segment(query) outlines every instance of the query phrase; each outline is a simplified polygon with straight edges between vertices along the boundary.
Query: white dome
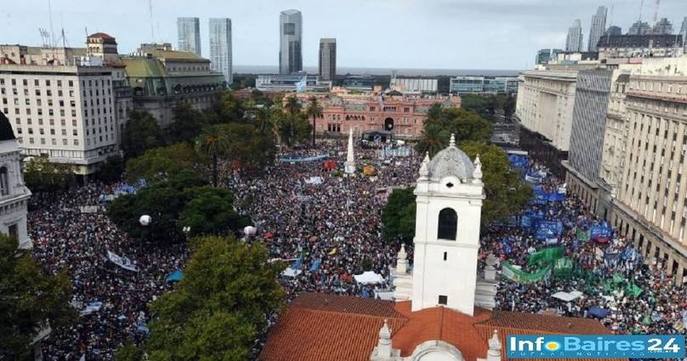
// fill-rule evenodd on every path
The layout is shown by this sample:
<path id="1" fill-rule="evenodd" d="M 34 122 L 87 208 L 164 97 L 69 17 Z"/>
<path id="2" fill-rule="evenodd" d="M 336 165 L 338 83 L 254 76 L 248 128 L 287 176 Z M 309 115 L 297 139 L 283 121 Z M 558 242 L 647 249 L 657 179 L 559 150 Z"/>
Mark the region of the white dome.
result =
<path id="1" fill-rule="evenodd" d="M 448 176 L 454 176 L 460 179 L 469 179 L 473 178 L 474 167 L 473 163 L 467 155 L 463 151 L 456 147 L 454 139 L 452 134 L 450 145 L 436 154 L 429 163 L 428 170 L 428 178 L 441 179 Z"/>

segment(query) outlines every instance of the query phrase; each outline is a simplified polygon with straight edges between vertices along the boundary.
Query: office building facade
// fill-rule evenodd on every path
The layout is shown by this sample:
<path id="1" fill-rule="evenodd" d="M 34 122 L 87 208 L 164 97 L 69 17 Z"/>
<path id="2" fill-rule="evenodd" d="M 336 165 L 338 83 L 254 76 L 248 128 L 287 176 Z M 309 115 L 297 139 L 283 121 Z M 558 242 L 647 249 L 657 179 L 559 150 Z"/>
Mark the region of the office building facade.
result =
<path id="1" fill-rule="evenodd" d="M 561 176 L 565 173 L 561 165 L 561 161 L 567 159 L 570 142 L 570 137 L 572 126 L 572 117 L 575 99 L 576 89 L 577 71 L 551 70 L 534 70 L 523 72 L 520 77 L 515 116 L 521 126 L 521 146 L 530 153 L 533 158 L 540 160 L 550 168 L 554 174 Z"/>
<path id="2" fill-rule="evenodd" d="M 195 53 L 196 55 L 201 56 L 200 20 L 196 17 L 181 17 L 177 19 L 178 43 L 178 50 Z"/>
<path id="3" fill-rule="evenodd" d="M 582 70 L 578 72 L 574 105 L 568 161 L 563 161 L 563 165 L 566 169 L 566 183 L 571 190 L 579 196 L 592 212 L 597 212 L 598 202 L 599 178 L 604 146 L 604 134 L 606 126 L 606 121 L 613 71 L 606 69 L 595 69 L 591 70 Z"/>
<path id="4" fill-rule="evenodd" d="M 467 94 L 471 93 L 476 94 L 510 94 L 517 93 L 518 89 L 518 77 L 502 77 L 480 76 L 458 76 L 450 79 L 450 92 L 456 94 Z"/>
<path id="5" fill-rule="evenodd" d="M 551 61 L 556 59 L 558 55 L 559 54 L 565 52 L 561 49 L 542 49 L 537 52 L 535 63 L 535 64 L 539 65 L 548 63 Z"/>
<path id="6" fill-rule="evenodd" d="M 654 26 L 652 32 L 653 34 L 660 35 L 668 35 L 673 34 L 673 26 L 671 22 L 666 18 L 661 18 Z"/>
<path id="7" fill-rule="evenodd" d="M 232 26 L 231 19 L 227 18 L 209 18 L 209 25 L 210 62 L 210 68 L 212 71 L 222 73 L 228 85 L 233 83 L 232 56 Z"/>
<path id="8" fill-rule="evenodd" d="M 87 175 L 95 172 L 100 164 L 109 157 L 119 153 L 118 142 L 118 126 L 115 109 L 115 94 L 113 90 L 113 69 L 101 66 L 89 66 L 85 64 L 40 65 L 2 64 L 0 68 L 0 88 L 2 103 L 0 108 L 10 121 L 23 155 L 35 157 L 46 156 L 51 162 L 69 165 L 77 175 Z"/>
<path id="9" fill-rule="evenodd" d="M 319 73 L 320 79 L 326 81 L 330 81 L 335 79 L 336 75 L 336 60 L 337 54 L 336 39 L 332 38 L 321 38 L 319 45 Z"/>
<path id="10" fill-rule="evenodd" d="M 622 28 L 618 26 L 612 25 L 613 26 L 609 26 L 607 30 L 604 32 L 604 36 L 622 35 Z M 597 41 L 597 45 L 598 47 L 598 43 Z"/>
<path id="11" fill-rule="evenodd" d="M 303 70 L 302 57 L 302 15 L 300 11 L 291 9 L 280 12 L 280 40 L 279 63 L 280 74 L 290 74 L 299 72 Z"/>
<path id="12" fill-rule="evenodd" d="M 598 43 L 598 56 L 599 60 L 618 58 L 646 58 L 675 57 L 683 54 L 683 37 L 680 35 L 658 34 L 649 34 L 647 35 L 627 35 L 603 36 Z"/>
<path id="13" fill-rule="evenodd" d="M 424 78 L 408 78 L 392 77 L 390 81 L 390 89 L 400 92 L 404 94 L 423 94 L 427 93 L 429 94 L 436 93 L 438 89 L 438 79 Z"/>
<path id="14" fill-rule="evenodd" d="M 581 52 L 583 45 L 583 36 L 581 22 L 579 19 L 576 19 L 568 30 L 566 41 L 566 52 Z"/>
<path id="15" fill-rule="evenodd" d="M 685 100 L 687 57 L 661 59 L 643 64 L 641 70 L 631 74 L 625 100 L 627 127 L 627 134 L 622 179 L 619 183 L 612 220 L 617 229 L 637 246 L 648 263 L 654 263 L 676 277 L 676 281 L 684 282 L 687 275 L 687 198 L 687 161 L 687 104 Z"/>
<path id="16" fill-rule="evenodd" d="M 651 33 L 652 29 L 650 25 L 646 22 L 644 22 L 640 20 L 638 20 L 638 21 L 632 24 L 628 31 L 628 35 L 646 35 Z"/>
<path id="17" fill-rule="evenodd" d="M 597 45 L 599 40 L 604 33 L 606 29 L 607 8 L 604 6 L 600 6 L 597 10 L 596 14 L 592 16 L 591 23 L 590 32 L 588 42 L 588 46 L 587 50 L 590 52 L 597 51 Z"/>

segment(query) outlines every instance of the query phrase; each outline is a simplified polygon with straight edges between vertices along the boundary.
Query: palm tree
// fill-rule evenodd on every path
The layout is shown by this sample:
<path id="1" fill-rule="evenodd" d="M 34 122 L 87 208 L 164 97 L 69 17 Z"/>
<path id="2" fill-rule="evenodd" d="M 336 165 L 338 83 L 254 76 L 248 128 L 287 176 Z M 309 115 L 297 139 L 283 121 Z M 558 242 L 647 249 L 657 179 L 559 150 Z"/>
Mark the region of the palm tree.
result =
<path id="1" fill-rule="evenodd" d="M 316 123 L 316 119 L 322 116 L 323 107 L 319 103 L 316 97 L 312 96 L 309 101 L 306 111 L 307 116 L 312 117 L 312 147 L 315 147 Z"/>
<path id="2" fill-rule="evenodd" d="M 216 188 L 218 185 L 218 165 L 219 157 L 227 154 L 230 146 L 230 140 L 222 126 L 218 125 L 213 125 L 215 126 L 206 127 L 199 136 L 197 142 L 197 148 L 199 153 L 204 155 L 211 159 L 212 163 L 212 170 L 213 184 Z"/>
<path id="3" fill-rule="evenodd" d="M 285 110 L 291 115 L 295 115 L 297 113 L 301 111 L 302 106 L 301 104 L 295 96 L 292 96 L 288 97 L 285 105 L 284 106 Z"/>

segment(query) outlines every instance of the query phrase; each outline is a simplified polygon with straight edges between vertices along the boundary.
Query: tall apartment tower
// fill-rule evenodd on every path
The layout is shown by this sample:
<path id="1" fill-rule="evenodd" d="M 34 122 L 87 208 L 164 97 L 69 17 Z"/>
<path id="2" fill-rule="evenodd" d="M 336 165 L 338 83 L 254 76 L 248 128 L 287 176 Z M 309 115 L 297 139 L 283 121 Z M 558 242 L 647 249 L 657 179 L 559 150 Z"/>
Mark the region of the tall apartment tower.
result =
<path id="1" fill-rule="evenodd" d="M 319 75 L 321 79 L 327 81 L 334 80 L 336 75 L 336 38 L 321 38 L 319 46 Z"/>
<path id="2" fill-rule="evenodd" d="M 595 15 L 592 16 L 591 25 L 588 42 L 588 52 L 597 51 L 597 45 L 599 40 L 604 33 L 606 29 L 607 8 L 604 6 L 599 6 Z"/>
<path id="3" fill-rule="evenodd" d="M 291 9 L 280 12 L 280 40 L 279 63 L 280 74 L 289 74 L 302 71 L 302 13 L 297 10 Z"/>
<path id="4" fill-rule="evenodd" d="M 199 56 L 201 55 L 200 27 L 199 22 L 199 18 L 195 17 L 181 17 L 177 18 L 178 40 L 178 50 L 192 52 Z"/>
<path id="5" fill-rule="evenodd" d="M 209 18 L 209 35 L 211 70 L 223 73 L 227 84 L 233 83 L 232 60 L 232 40 L 231 19 L 227 18 Z"/>
<path id="6" fill-rule="evenodd" d="M 673 34 L 673 27 L 671 22 L 666 18 L 662 18 L 654 25 L 653 30 L 652 29 L 653 34 L 658 34 L 662 35 Z"/>
<path id="7" fill-rule="evenodd" d="M 567 37 L 566 42 L 566 51 L 571 52 L 582 52 L 583 37 L 582 28 L 580 19 L 576 19 L 573 23 L 571 27 L 569 28 Z"/>

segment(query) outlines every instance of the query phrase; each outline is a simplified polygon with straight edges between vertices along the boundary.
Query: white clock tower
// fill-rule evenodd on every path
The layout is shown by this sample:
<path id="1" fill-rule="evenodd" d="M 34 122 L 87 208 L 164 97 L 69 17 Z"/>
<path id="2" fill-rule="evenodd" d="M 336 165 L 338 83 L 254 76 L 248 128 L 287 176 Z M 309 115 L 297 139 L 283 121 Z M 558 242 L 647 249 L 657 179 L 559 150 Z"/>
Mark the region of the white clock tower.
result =
<path id="1" fill-rule="evenodd" d="M 419 171 L 420 175 L 414 192 L 417 197 L 416 230 L 414 241 L 414 263 L 412 275 L 412 312 L 441 305 L 472 316 L 474 311 L 476 290 L 481 208 L 484 198 L 481 165 L 478 155 L 473 163 L 465 153 L 456 147 L 453 134 L 449 146 L 435 155 L 431 160 L 426 156 Z"/>

